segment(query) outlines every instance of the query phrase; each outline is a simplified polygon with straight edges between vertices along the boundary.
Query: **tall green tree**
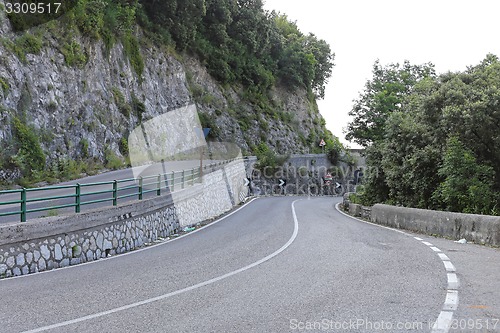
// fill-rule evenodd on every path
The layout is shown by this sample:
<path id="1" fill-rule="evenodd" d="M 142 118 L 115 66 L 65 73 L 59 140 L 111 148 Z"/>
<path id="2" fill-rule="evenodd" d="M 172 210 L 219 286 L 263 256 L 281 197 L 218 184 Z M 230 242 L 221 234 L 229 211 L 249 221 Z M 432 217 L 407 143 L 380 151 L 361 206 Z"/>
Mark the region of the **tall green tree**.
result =
<path id="1" fill-rule="evenodd" d="M 152 21 L 165 29 L 169 32 L 175 42 L 178 49 L 183 50 L 187 49 L 195 40 L 197 28 L 201 23 L 202 19 L 206 12 L 205 0 L 140 0 L 146 12 Z"/>
<path id="2" fill-rule="evenodd" d="M 430 63 L 422 65 L 412 65 L 406 60 L 402 66 L 398 64 L 393 64 L 383 67 L 377 59 L 373 67 L 373 78 L 366 83 L 364 90 L 354 104 L 353 108 L 348 114 L 355 119 L 348 124 L 346 139 L 357 143 L 365 147 L 384 138 L 386 122 L 391 113 L 400 110 L 405 98 L 411 93 L 416 83 L 424 78 L 435 75 L 434 66 Z"/>
<path id="3" fill-rule="evenodd" d="M 434 196 L 444 209 L 457 212 L 488 214 L 496 212 L 498 193 L 494 193 L 493 188 L 495 174 L 492 167 L 478 163 L 472 151 L 464 146 L 457 137 L 451 137 L 448 141 L 443 163 L 439 170 L 439 175 L 444 177 L 444 181 L 440 184 L 435 191 Z"/>
<path id="4" fill-rule="evenodd" d="M 377 170 L 376 176 L 368 176 L 365 197 L 368 201 L 387 202 L 400 205 L 424 208 L 434 208 L 481 214 L 498 213 L 500 179 L 500 110 L 500 64 L 497 56 L 489 55 L 478 65 L 469 67 L 463 72 L 424 76 L 401 94 L 388 94 L 389 88 L 369 94 L 365 92 L 363 96 L 373 96 L 373 105 L 384 111 L 382 120 L 373 119 L 369 126 L 362 127 L 352 124 L 351 133 L 368 145 L 367 160 L 371 170 Z M 397 87 L 399 80 L 394 76 L 396 84 L 383 84 L 379 87 Z M 374 117 L 376 113 L 362 112 L 363 118 Z M 377 104 L 381 100 L 389 103 Z"/>

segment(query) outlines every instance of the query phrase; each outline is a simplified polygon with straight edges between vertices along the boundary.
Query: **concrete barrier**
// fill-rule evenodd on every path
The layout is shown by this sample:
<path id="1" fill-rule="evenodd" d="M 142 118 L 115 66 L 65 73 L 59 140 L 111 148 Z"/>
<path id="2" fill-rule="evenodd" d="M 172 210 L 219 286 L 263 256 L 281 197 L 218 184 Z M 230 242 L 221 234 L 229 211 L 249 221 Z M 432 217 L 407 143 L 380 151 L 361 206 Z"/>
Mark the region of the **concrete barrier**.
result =
<path id="1" fill-rule="evenodd" d="M 372 207 L 371 214 L 371 221 L 375 223 L 425 234 L 432 235 L 436 235 L 457 240 L 464 238 L 468 241 L 480 244 L 485 244 L 495 246 L 500 246 L 500 217 L 483 215 L 457 213 L 391 206 L 382 204 L 377 204 Z"/>

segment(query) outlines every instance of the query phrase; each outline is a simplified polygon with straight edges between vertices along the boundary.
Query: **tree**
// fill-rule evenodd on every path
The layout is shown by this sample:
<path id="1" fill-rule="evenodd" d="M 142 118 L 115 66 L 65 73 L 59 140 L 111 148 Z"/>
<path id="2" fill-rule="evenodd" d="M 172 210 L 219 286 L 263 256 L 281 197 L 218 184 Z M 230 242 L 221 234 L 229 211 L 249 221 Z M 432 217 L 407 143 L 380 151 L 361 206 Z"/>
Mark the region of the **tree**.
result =
<path id="1" fill-rule="evenodd" d="M 464 146 L 457 137 L 451 137 L 448 141 L 443 163 L 438 172 L 440 176 L 444 177 L 444 181 L 439 185 L 434 194 L 434 198 L 447 210 L 458 212 L 471 213 L 490 214 L 496 206 L 498 195 L 493 192 L 494 177 L 495 177 L 493 168 L 489 166 L 479 164 L 476 159 L 472 151 Z"/>
<path id="2" fill-rule="evenodd" d="M 477 66 L 471 66 L 465 72 L 446 73 L 437 77 L 433 75 L 423 76 L 403 90 L 397 75 L 392 80 L 373 80 L 367 84 L 372 90 L 364 93 L 363 103 L 357 102 L 365 109 L 357 115 L 364 120 L 370 119 L 367 126 L 351 126 L 351 133 L 368 145 L 367 154 L 367 163 L 372 172 L 366 178 L 366 190 L 363 198 L 371 203 L 382 202 L 421 208 L 436 208 L 462 212 L 487 214 L 499 212 L 495 209 L 499 201 L 500 179 L 500 110 L 500 64 L 497 57 L 489 55 Z M 376 119 L 375 114 L 381 115 L 382 120 Z M 391 77 L 381 73 L 380 77 Z"/>
<path id="3" fill-rule="evenodd" d="M 381 66 L 377 59 L 373 67 L 373 78 L 366 83 L 365 88 L 349 113 L 355 119 L 348 124 L 346 139 L 350 141 L 354 140 L 357 143 L 365 147 L 384 138 L 386 121 L 391 113 L 400 109 L 405 98 L 412 92 L 413 88 L 417 82 L 425 78 L 434 76 L 434 66 L 430 63 L 422 65 L 412 65 L 406 60 L 402 67 L 398 64 L 391 64 L 385 67 Z"/>
<path id="4" fill-rule="evenodd" d="M 314 57 L 314 74 L 311 81 L 311 86 L 316 95 L 317 98 L 324 98 L 325 92 L 325 87 L 331 74 L 334 65 L 333 61 L 335 55 L 331 51 L 329 44 L 323 40 L 318 40 L 314 34 L 309 34 L 306 38 L 306 46 L 309 51 Z"/>
<path id="5" fill-rule="evenodd" d="M 205 0 L 140 0 L 140 1 L 151 20 L 157 25 L 168 30 L 176 44 L 176 47 L 180 50 L 186 50 L 188 46 L 192 45 L 195 39 L 198 26 L 201 24 L 202 19 L 206 12 Z"/>

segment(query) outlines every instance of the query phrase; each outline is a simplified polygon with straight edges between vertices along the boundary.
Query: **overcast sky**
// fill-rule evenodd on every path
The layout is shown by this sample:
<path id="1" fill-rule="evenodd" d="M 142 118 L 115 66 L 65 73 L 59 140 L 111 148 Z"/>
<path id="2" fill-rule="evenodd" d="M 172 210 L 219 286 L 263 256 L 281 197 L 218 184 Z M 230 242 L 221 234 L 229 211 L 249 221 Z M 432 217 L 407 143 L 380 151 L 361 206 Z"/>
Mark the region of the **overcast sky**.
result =
<path id="1" fill-rule="evenodd" d="M 289 19 L 296 22 L 300 30 L 304 33 L 312 32 L 318 37 L 327 41 L 335 55 L 335 65 L 332 76 L 326 90 L 325 99 L 318 102 L 321 113 L 326 120 L 328 128 L 346 144 L 344 130 L 350 120 L 348 113 L 359 94 L 363 89 L 367 79 L 371 78 L 372 66 L 376 59 L 380 59 L 381 64 L 398 63 L 408 60 L 413 64 L 432 62 L 438 73 L 465 70 L 467 66 L 478 64 L 489 52 L 500 56 L 500 0 L 453 1 L 449 0 L 354 0 L 263 0 L 265 9 L 278 11 L 288 15 Z"/>

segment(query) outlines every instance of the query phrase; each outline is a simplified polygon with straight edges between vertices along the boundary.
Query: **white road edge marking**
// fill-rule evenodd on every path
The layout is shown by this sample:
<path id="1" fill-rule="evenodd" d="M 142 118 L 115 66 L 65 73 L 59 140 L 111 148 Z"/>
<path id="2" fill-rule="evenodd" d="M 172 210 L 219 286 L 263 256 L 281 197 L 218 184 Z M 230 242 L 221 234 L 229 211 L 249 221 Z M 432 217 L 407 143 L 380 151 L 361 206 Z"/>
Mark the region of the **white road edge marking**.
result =
<path id="1" fill-rule="evenodd" d="M 112 314 L 129 309 L 159 301 L 190 291 L 209 285 L 232 276 L 250 269 L 263 263 L 273 258 L 281 253 L 289 247 L 293 243 L 297 236 L 298 232 L 298 221 L 295 210 L 295 203 L 303 199 L 299 199 L 292 202 L 291 206 L 294 223 L 294 230 L 292 235 L 288 241 L 281 248 L 269 255 L 253 263 L 239 269 L 220 276 L 188 287 L 165 294 L 138 302 L 101 312 L 50 325 L 31 330 L 20 332 L 23 333 L 30 333 L 41 332 L 89 320 Z"/>
<path id="2" fill-rule="evenodd" d="M 26 278 L 39 276 L 40 274 L 55 273 L 68 269 L 76 268 L 81 267 L 86 265 L 97 264 L 105 262 L 105 261 L 123 257 L 129 255 L 133 255 L 140 252 L 149 250 L 153 248 L 165 245 L 174 241 L 178 240 L 196 233 L 204 229 L 214 225 L 222 221 L 246 207 L 251 203 L 259 198 L 257 197 L 252 199 L 246 203 L 242 206 L 228 214 L 200 228 L 187 233 L 177 237 L 152 245 L 147 246 L 127 252 L 104 258 L 100 258 L 96 260 L 86 262 L 75 265 L 68 266 L 55 269 L 42 271 L 34 273 L 23 275 L 10 277 L 5 279 L 0 279 L 0 283 L 14 279 Z"/>
<path id="3" fill-rule="evenodd" d="M 430 247 L 435 252 L 436 252 L 443 263 L 447 272 L 447 280 L 448 284 L 447 291 L 447 295 L 442 310 L 439 315 L 437 320 L 434 324 L 431 333 L 448 333 L 454 313 L 453 311 L 457 309 L 458 305 L 458 292 L 459 282 L 456 273 L 453 272 L 457 271 L 446 254 L 442 253 L 442 251 L 428 242 L 419 237 L 415 237 L 405 232 L 385 226 L 362 220 L 344 213 L 339 207 L 340 203 L 336 203 L 335 207 L 337 211 L 346 216 L 355 220 L 401 233 L 405 235 L 413 237 L 416 240 Z"/>
<path id="4" fill-rule="evenodd" d="M 451 327 L 451 323 L 453 316 L 453 312 L 449 311 L 441 311 L 436 322 L 434 324 L 431 332 L 434 333 L 444 333 L 448 332 L 450 325 Z"/>
<path id="5" fill-rule="evenodd" d="M 442 261 L 450 261 L 449 257 L 446 254 L 442 253 L 438 253 L 438 255 Z"/>
<path id="6" fill-rule="evenodd" d="M 457 276 L 455 273 L 447 273 L 448 289 L 449 290 L 454 290 L 458 289 L 459 283 Z"/>
<path id="7" fill-rule="evenodd" d="M 449 310 L 453 311 L 457 309 L 458 305 L 458 291 L 456 290 L 448 290 L 443 310 Z"/>
<path id="8" fill-rule="evenodd" d="M 447 261 L 443 260 L 443 263 L 447 272 L 455 272 L 456 270 L 455 266 L 450 262 L 452 261 Z"/>

